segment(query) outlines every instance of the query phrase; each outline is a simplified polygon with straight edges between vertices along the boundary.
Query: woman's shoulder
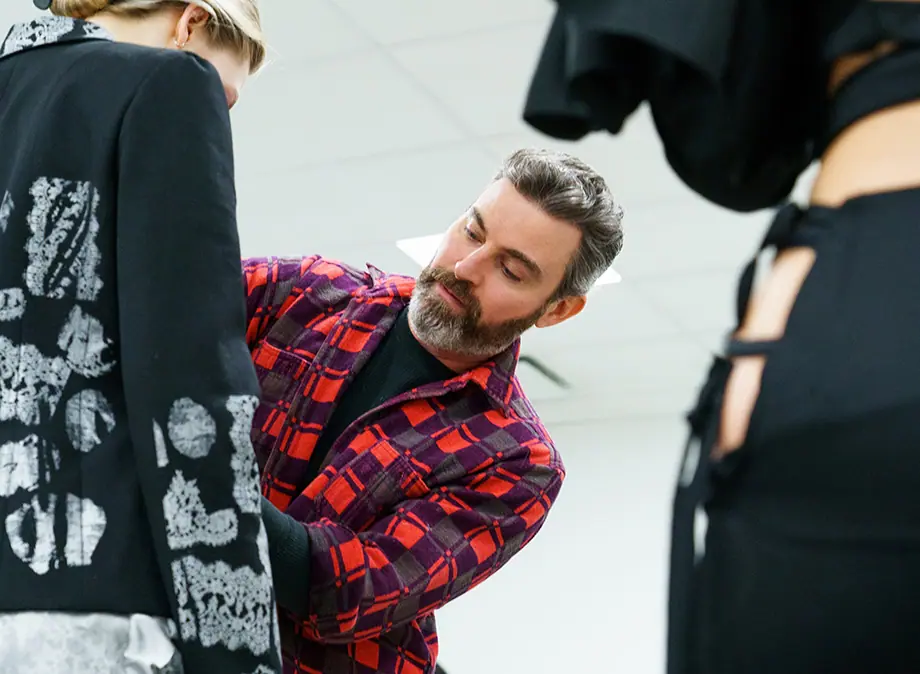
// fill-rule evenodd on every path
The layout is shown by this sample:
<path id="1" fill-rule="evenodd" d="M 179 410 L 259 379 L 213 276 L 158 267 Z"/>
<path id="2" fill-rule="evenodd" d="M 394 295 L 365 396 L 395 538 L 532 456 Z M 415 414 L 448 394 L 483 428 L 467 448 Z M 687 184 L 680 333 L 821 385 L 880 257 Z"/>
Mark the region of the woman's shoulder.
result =
<path id="1" fill-rule="evenodd" d="M 94 99 L 96 104 L 103 100 L 115 109 L 125 109 L 134 102 L 159 108 L 165 105 L 178 105 L 186 108 L 200 105 L 205 101 L 214 105 L 225 105 L 225 96 L 219 75 L 210 63 L 194 54 L 185 51 L 146 47 L 128 43 L 98 40 L 66 46 L 59 53 L 64 62 L 56 66 L 44 61 L 48 67 L 41 76 L 55 80 L 54 89 L 57 93 L 72 92 L 75 101 Z"/>
<path id="2" fill-rule="evenodd" d="M 219 78 L 213 66 L 206 60 L 190 52 L 161 48 L 155 48 L 122 42 L 106 41 L 97 41 L 80 45 L 85 48 L 83 57 L 88 61 L 85 65 L 91 68 L 98 68 L 104 71 L 118 71 L 133 75 L 140 81 L 161 77 L 187 79 L 192 81 L 212 78 Z"/>

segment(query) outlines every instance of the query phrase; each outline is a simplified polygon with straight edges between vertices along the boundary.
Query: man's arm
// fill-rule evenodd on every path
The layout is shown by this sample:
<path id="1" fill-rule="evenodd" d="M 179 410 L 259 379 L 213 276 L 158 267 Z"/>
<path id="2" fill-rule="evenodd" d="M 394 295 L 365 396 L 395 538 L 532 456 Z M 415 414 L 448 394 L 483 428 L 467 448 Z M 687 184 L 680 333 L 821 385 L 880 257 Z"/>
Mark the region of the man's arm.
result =
<path id="1" fill-rule="evenodd" d="M 304 291 L 304 278 L 310 270 L 311 266 L 319 260 L 319 255 L 310 257 L 288 258 L 268 257 L 242 259 L 244 293 L 246 297 L 246 340 L 250 350 L 268 333 L 279 317 Z"/>
<path id="2" fill-rule="evenodd" d="M 298 314 L 298 321 L 304 321 L 310 316 L 324 316 L 342 302 L 346 302 L 359 287 L 371 285 L 372 281 L 369 273 L 337 261 L 314 255 L 308 257 L 286 258 L 250 258 L 242 260 L 243 282 L 246 304 L 247 343 L 251 352 L 296 301 L 301 310 Z M 309 308 L 304 312 L 305 302 Z"/>
<path id="3" fill-rule="evenodd" d="M 300 633 L 311 640 L 328 643 L 348 643 L 371 638 L 430 613 L 490 577 L 526 545 L 541 528 L 560 489 L 565 473 L 553 450 L 536 438 L 510 451 L 502 461 L 486 460 L 483 465 L 449 484 L 435 486 L 428 490 L 419 484 L 423 496 L 394 505 L 389 516 L 375 523 L 371 529 L 357 533 L 329 519 L 302 524 L 309 538 L 310 569 L 275 569 L 278 581 L 288 574 L 309 573 L 307 612 L 300 616 Z M 333 479 L 320 497 L 327 507 L 342 513 L 355 499 L 355 492 Z M 377 447 L 369 449 L 380 473 L 393 457 Z"/>

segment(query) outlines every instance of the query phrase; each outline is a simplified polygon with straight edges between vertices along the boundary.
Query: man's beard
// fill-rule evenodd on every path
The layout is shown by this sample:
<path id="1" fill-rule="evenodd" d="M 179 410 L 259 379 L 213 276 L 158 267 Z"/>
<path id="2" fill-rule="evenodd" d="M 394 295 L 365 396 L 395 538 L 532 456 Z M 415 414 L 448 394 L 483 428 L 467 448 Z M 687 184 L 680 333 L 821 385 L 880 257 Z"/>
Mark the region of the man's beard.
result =
<path id="1" fill-rule="evenodd" d="M 435 349 L 464 357 L 489 359 L 505 350 L 525 331 L 534 325 L 545 312 L 546 305 L 527 317 L 507 321 L 494 325 L 482 325 L 481 320 L 481 306 L 473 295 L 471 283 L 459 279 L 450 271 L 429 266 L 420 273 L 409 304 L 409 317 L 413 328 L 420 341 Z M 450 306 L 437 290 L 439 283 L 462 303 L 462 310 Z"/>

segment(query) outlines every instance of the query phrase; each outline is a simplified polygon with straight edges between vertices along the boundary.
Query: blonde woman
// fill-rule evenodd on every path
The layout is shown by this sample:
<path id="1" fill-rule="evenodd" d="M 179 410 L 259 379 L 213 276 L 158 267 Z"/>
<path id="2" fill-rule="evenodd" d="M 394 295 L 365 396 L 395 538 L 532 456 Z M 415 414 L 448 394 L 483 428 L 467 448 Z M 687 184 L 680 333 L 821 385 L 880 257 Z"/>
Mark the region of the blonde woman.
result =
<path id="1" fill-rule="evenodd" d="M 268 674 L 281 671 L 275 604 L 249 426 L 259 392 L 244 338 L 229 110 L 248 76 L 263 63 L 264 49 L 255 0 L 197 0 L 188 3 L 151 0 L 53 0 L 50 15 L 13 27 L 0 48 L 0 525 L 0 666 L 4 674 L 51 672 L 82 674 L 136 672 Z"/>

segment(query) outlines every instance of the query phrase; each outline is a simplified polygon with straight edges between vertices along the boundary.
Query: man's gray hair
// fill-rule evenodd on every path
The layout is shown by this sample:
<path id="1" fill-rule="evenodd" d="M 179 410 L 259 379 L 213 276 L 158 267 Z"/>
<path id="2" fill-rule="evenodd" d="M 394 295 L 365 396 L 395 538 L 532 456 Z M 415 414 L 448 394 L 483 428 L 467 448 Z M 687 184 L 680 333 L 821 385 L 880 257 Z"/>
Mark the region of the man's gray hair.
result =
<path id="1" fill-rule="evenodd" d="M 615 200 L 603 178 L 586 163 L 568 154 L 549 150 L 521 149 L 509 155 L 494 180 L 508 179 L 519 193 L 550 216 L 573 224 L 581 230 L 582 238 L 579 248 L 569 263 L 563 280 L 556 292 L 555 298 L 585 295 L 600 277 L 611 265 L 623 246 L 623 209 Z"/>

